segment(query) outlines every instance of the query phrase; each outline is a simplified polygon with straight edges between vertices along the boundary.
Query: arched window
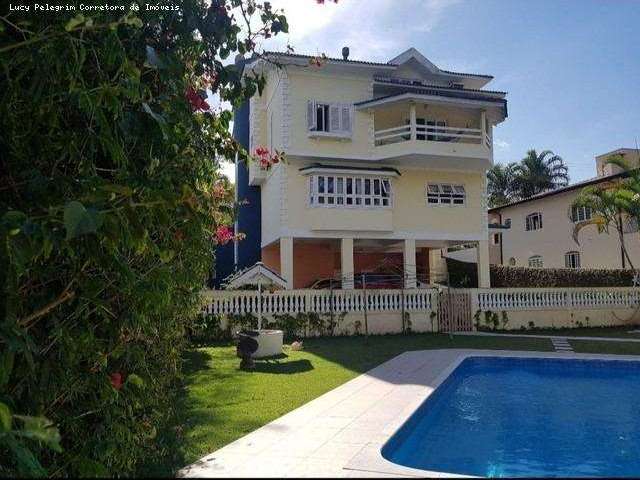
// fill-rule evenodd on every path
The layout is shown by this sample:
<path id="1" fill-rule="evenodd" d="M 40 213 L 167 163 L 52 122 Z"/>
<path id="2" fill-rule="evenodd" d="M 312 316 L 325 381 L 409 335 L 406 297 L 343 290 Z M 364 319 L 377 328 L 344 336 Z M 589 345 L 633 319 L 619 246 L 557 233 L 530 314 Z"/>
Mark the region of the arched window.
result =
<path id="1" fill-rule="evenodd" d="M 543 266 L 543 260 L 542 256 L 538 255 L 535 255 L 528 258 L 528 266 L 534 268 L 542 268 Z"/>
<path id="2" fill-rule="evenodd" d="M 527 215 L 525 223 L 525 230 L 530 231 L 542 229 L 542 215 L 539 211 L 531 214 Z"/>
<path id="3" fill-rule="evenodd" d="M 580 268 L 580 253 L 576 251 L 570 251 L 565 254 L 565 267 L 568 268 L 576 269 Z"/>

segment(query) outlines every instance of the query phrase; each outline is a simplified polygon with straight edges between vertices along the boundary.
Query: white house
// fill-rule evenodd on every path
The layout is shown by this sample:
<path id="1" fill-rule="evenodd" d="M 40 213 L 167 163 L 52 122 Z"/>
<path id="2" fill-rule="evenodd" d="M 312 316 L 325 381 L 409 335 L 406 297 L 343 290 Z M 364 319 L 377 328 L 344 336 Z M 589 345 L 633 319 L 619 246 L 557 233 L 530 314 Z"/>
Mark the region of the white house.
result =
<path id="1" fill-rule="evenodd" d="M 343 288 L 359 287 L 361 272 L 399 272 L 407 289 L 432 280 L 443 271 L 442 247 L 472 241 L 478 246 L 479 285 L 489 286 L 489 262 L 486 172 L 493 164 L 493 127 L 507 117 L 506 93 L 485 89 L 492 76 L 441 70 L 413 47 L 384 63 L 348 59 L 348 49 L 343 50 L 343 58 L 317 58 L 304 55 L 272 52 L 245 65 L 244 74 L 264 73 L 267 80 L 264 92 L 251 98 L 248 111 L 248 147 L 252 153 L 259 147 L 286 152 L 286 162 L 265 169 L 251 162 L 246 180 L 248 187 L 240 183 L 239 190 L 259 188 L 254 205 L 260 203 L 260 231 L 259 235 L 260 260 L 287 280 L 288 288 L 303 288 L 322 278 L 337 278 Z M 378 280 L 378 287 L 393 285 Z M 259 240 L 248 235 L 243 242 Z M 244 211 L 251 214 L 251 204 Z"/>

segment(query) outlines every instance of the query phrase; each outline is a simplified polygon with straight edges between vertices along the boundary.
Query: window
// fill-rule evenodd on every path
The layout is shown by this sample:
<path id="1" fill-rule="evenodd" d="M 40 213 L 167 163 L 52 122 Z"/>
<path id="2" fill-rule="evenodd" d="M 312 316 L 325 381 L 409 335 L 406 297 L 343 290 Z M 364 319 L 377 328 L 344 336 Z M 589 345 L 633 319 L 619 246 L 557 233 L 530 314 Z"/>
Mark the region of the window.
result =
<path id="1" fill-rule="evenodd" d="M 512 219 L 508 218 L 504 220 L 504 225 L 506 228 L 510 228 L 511 226 L 511 220 Z"/>
<path id="2" fill-rule="evenodd" d="M 575 223 L 584 221 L 592 218 L 592 211 L 590 207 L 582 206 L 573 206 L 571 209 L 571 220 Z"/>
<path id="3" fill-rule="evenodd" d="M 565 267 L 568 268 L 576 269 L 580 268 L 580 253 L 576 251 L 570 251 L 572 252 L 567 252 L 565 255 Z"/>
<path id="4" fill-rule="evenodd" d="M 531 214 L 526 217 L 525 226 L 526 231 L 530 231 L 542 229 L 542 215 L 539 211 Z"/>
<path id="5" fill-rule="evenodd" d="M 492 234 L 492 245 L 499 245 L 501 242 L 501 233 L 496 233 Z"/>
<path id="6" fill-rule="evenodd" d="M 389 179 L 384 178 L 357 176 L 323 175 L 312 175 L 309 180 L 309 197 L 311 206 L 336 206 L 341 207 L 368 208 L 391 207 L 391 184 Z"/>
<path id="7" fill-rule="evenodd" d="M 538 255 L 535 255 L 528 258 L 528 266 L 532 268 L 542 268 L 543 266 L 543 260 L 542 256 Z"/>
<path id="8" fill-rule="evenodd" d="M 426 193 L 428 205 L 438 205 L 461 206 L 465 205 L 466 197 L 466 192 L 463 185 L 441 184 L 428 184 Z"/>
<path id="9" fill-rule="evenodd" d="M 326 103 L 311 101 L 307 101 L 307 126 L 309 132 L 321 132 L 338 136 L 351 136 L 351 114 L 352 108 L 350 104 L 332 103 Z"/>

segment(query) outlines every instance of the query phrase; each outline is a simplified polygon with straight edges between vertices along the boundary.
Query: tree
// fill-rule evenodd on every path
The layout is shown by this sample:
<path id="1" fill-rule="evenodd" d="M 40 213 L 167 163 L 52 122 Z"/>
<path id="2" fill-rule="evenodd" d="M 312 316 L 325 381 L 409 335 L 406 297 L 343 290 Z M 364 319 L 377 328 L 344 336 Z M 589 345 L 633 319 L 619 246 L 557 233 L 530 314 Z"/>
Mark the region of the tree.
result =
<path id="1" fill-rule="evenodd" d="M 15 11 L 0 17 L 0 270 L 2 277 L 0 337 L 0 476 L 54 475 L 59 476 L 132 475 L 146 458 L 157 459 L 169 453 L 159 436 L 174 408 L 185 326 L 200 312 L 200 292 L 210 271 L 217 229 L 230 221 L 234 208 L 215 187 L 220 178 L 217 158 L 250 157 L 229 135 L 230 111 L 213 111 L 207 102 L 207 90 L 236 105 L 264 87 L 264 77 L 244 77 L 229 59 L 233 54 L 251 54 L 258 39 L 288 31 L 284 15 L 252 0 L 183 0 L 179 10 L 146 8 L 144 2 L 132 1 L 121 10 L 63 11 L 49 14 Z"/>
<path id="2" fill-rule="evenodd" d="M 526 157 L 514 167 L 515 180 L 514 181 L 514 191 L 519 198 L 528 198 L 542 192 L 562 187 L 567 186 L 569 181 L 568 169 L 563 160 L 560 156 L 556 155 L 551 150 L 546 150 L 538 154 L 535 149 L 528 151 Z"/>
<path id="3" fill-rule="evenodd" d="M 515 176 L 515 163 L 510 163 L 506 165 L 500 164 L 495 164 L 487 173 L 488 187 L 487 185 L 489 206 L 490 208 L 500 206 L 509 203 L 513 198 L 513 192 Z"/>
<path id="4" fill-rule="evenodd" d="M 625 227 L 630 224 L 638 225 L 640 217 L 640 174 L 637 169 L 631 169 L 619 154 L 607 158 L 607 162 L 620 166 L 626 173 L 627 177 L 615 183 L 609 182 L 593 186 L 585 187 L 574 201 L 571 207 L 588 208 L 591 212 L 591 218 L 576 223 L 573 230 L 573 239 L 579 244 L 579 232 L 587 226 L 595 226 L 599 233 L 609 233 L 612 228 L 615 230 L 623 256 L 631 269 L 635 268 L 628 252 L 624 234 Z"/>

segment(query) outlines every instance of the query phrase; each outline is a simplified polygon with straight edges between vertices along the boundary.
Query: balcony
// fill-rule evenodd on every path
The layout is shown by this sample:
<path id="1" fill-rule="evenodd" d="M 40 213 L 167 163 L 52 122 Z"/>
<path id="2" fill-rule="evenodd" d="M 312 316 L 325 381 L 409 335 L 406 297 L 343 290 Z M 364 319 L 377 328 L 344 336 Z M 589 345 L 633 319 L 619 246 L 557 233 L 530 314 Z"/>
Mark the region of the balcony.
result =
<path id="1" fill-rule="evenodd" d="M 482 170 L 490 167 L 492 163 L 492 125 L 502 120 L 500 109 L 502 104 L 495 107 L 492 103 L 480 100 L 441 98 L 425 95 L 406 93 L 372 100 L 358 105 L 359 110 L 368 110 L 373 116 L 374 123 L 373 134 L 374 156 L 376 160 L 399 161 L 437 168 L 472 169 Z"/>
<path id="2" fill-rule="evenodd" d="M 414 155 L 422 155 L 440 157 L 455 157 L 485 159 L 489 160 L 491 156 L 492 141 L 489 135 L 480 128 L 473 128 L 429 125 L 414 123 L 374 130 L 374 140 L 377 158 L 390 158 Z"/>

